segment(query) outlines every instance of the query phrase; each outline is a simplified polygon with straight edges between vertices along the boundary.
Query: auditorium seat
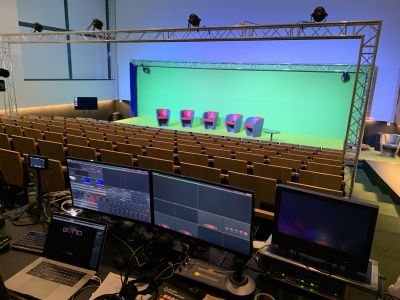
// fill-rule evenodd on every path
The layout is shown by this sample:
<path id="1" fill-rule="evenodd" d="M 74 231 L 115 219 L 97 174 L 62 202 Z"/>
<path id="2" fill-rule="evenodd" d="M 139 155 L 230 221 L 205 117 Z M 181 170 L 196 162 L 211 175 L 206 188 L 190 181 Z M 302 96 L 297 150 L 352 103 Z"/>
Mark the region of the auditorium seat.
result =
<path id="1" fill-rule="evenodd" d="M 309 150 L 300 148 L 295 148 L 297 149 L 293 149 L 289 150 L 290 155 L 291 154 L 302 155 L 306 155 L 310 157 L 311 158 L 318 154 L 318 152 L 313 150 Z"/>
<path id="2" fill-rule="evenodd" d="M 170 173 L 174 173 L 175 170 L 173 162 L 174 161 L 157 158 L 139 155 L 137 156 L 138 162 L 138 166 L 142 168 L 156 170 Z"/>
<path id="3" fill-rule="evenodd" d="M 122 143 L 116 143 L 117 147 L 116 151 L 131 154 L 133 157 L 137 157 L 137 155 L 142 155 L 143 153 L 142 147 L 139 145 L 134 145 Z"/>
<path id="4" fill-rule="evenodd" d="M 343 197 L 343 192 L 338 190 L 329 189 L 321 187 L 310 185 L 295 182 L 291 182 L 290 181 L 286 182 L 287 185 L 299 188 L 312 190 L 313 191 L 327 194 L 339 197 Z"/>
<path id="5" fill-rule="evenodd" d="M 307 165 L 307 170 L 316 172 L 325 173 L 331 174 L 334 175 L 342 176 L 343 172 L 343 170 L 342 166 L 337 165 L 330 165 L 313 162 L 309 161 Z"/>
<path id="6" fill-rule="evenodd" d="M 317 157 L 320 158 L 325 159 L 336 160 L 342 162 L 343 162 L 343 156 L 341 154 L 335 155 L 337 154 L 334 154 L 318 153 Z"/>
<path id="7" fill-rule="evenodd" d="M 40 155 L 45 156 L 51 159 L 58 160 L 62 162 L 65 162 L 65 153 L 67 149 L 68 148 L 64 147 L 62 143 L 55 142 L 43 140 L 37 140 L 38 144 Z"/>
<path id="8" fill-rule="evenodd" d="M 128 139 L 128 143 L 131 144 L 136 145 L 140 145 L 142 147 L 146 147 L 150 145 L 151 145 L 151 140 L 148 139 L 138 138 L 135 136 L 133 137 L 129 137 Z"/>
<path id="9" fill-rule="evenodd" d="M 65 126 L 67 134 L 68 132 L 68 130 L 79 130 L 79 132 L 83 132 L 78 123 L 72 123 L 66 122 Z M 73 134 L 73 132 L 70 133 Z"/>
<path id="10" fill-rule="evenodd" d="M 189 152 L 193 153 L 202 154 L 202 150 L 200 145 L 198 144 L 193 144 L 191 145 L 178 143 L 177 145 L 178 153 L 182 152 L 181 151 L 185 152 Z"/>
<path id="11" fill-rule="evenodd" d="M 25 137 L 29 137 L 34 139 L 36 140 L 45 138 L 41 130 L 37 129 L 29 128 L 24 127 L 23 129 L 24 131 L 24 135 Z"/>
<path id="12" fill-rule="evenodd" d="M 231 158 L 232 156 L 232 155 L 231 151 L 227 150 L 220 149 L 214 148 L 206 148 L 205 151 L 207 155 L 212 156 L 218 156 L 222 157 Z"/>
<path id="13" fill-rule="evenodd" d="M 335 160 L 323 158 L 321 158 L 317 156 L 313 158 L 313 162 L 317 162 L 318 163 L 332 165 L 341 166 L 343 165 L 343 161 L 341 160 Z"/>
<path id="14" fill-rule="evenodd" d="M 310 158 L 311 157 L 307 154 L 300 154 L 298 153 L 294 154 L 287 152 L 283 152 L 280 157 L 283 158 L 287 159 L 300 160 L 305 165 Z"/>
<path id="15" fill-rule="evenodd" d="M 291 168 L 296 172 L 303 167 L 302 161 L 301 160 L 291 159 L 284 158 L 284 156 L 280 157 L 275 156 L 271 156 L 270 158 L 269 156 L 269 164 L 279 166 Z"/>
<path id="16" fill-rule="evenodd" d="M 55 132 L 63 134 L 65 133 L 65 128 L 60 126 L 52 125 L 53 124 L 49 125 L 48 126 L 48 131 Z"/>
<path id="17" fill-rule="evenodd" d="M 85 131 L 85 134 L 88 139 L 103 140 L 104 140 L 104 134 L 102 132 L 90 131 Z"/>
<path id="18" fill-rule="evenodd" d="M 11 138 L 9 138 L 7 134 L 1 133 L 0 134 L 0 147 L 1 149 L 12 150 L 11 144 L 10 141 L 11 143 Z"/>
<path id="19" fill-rule="evenodd" d="M 0 167 L 1 173 L 6 185 L 10 185 L 11 186 L 20 188 L 24 187 L 24 179 L 23 162 L 23 158 L 21 158 L 19 152 L 4 149 L 0 149 Z"/>
<path id="20" fill-rule="evenodd" d="M 185 176 L 192 177 L 204 180 L 220 183 L 221 181 L 221 171 L 220 169 L 203 166 L 201 166 L 189 163 L 180 163 L 180 173 Z"/>
<path id="21" fill-rule="evenodd" d="M 92 147 L 81 146 L 79 145 L 68 144 L 68 156 L 78 158 L 89 160 L 93 160 L 95 161 L 97 160 L 97 156 L 96 149 Z"/>
<path id="22" fill-rule="evenodd" d="M 19 152 L 22 156 L 24 154 L 28 154 L 37 155 L 38 153 L 37 148 L 37 144 L 33 138 L 17 136 L 12 136 L 12 140 L 13 148 L 14 150 Z"/>
<path id="23" fill-rule="evenodd" d="M 299 177 L 298 182 L 304 184 L 316 186 L 325 188 L 330 189 L 341 191 L 342 189 L 343 184 L 343 180 L 342 176 L 333 175 L 329 174 L 316 172 L 305 170 L 300 170 L 299 173 Z"/>
<path id="24" fill-rule="evenodd" d="M 107 141 L 111 141 L 113 143 L 126 143 L 126 137 L 121 135 L 110 134 L 106 134 L 106 137 Z"/>
<path id="25" fill-rule="evenodd" d="M 263 164 L 265 163 L 265 159 L 264 155 L 255 154 L 250 152 L 235 152 L 235 158 L 238 159 L 248 161 L 246 162 L 251 163 L 255 162 Z"/>
<path id="26" fill-rule="evenodd" d="M 259 176 L 275 179 L 279 180 L 280 183 L 284 183 L 287 181 L 291 181 L 293 175 L 292 174 L 292 170 L 291 168 L 279 166 L 262 164 L 258 163 L 254 163 L 253 172 L 254 175 Z"/>
<path id="27" fill-rule="evenodd" d="M 252 150 L 251 148 L 251 153 L 259 155 L 262 155 L 268 158 L 272 156 L 276 156 L 278 155 L 278 151 L 277 150 L 262 148 L 264 149 L 258 148 L 260 149 L 253 148 Z"/>
<path id="28" fill-rule="evenodd" d="M 174 142 L 169 142 L 159 141 L 158 139 L 154 139 L 152 142 L 152 146 L 158 148 L 160 148 L 170 150 L 174 150 L 175 146 Z"/>
<path id="29" fill-rule="evenodd" d="M 178 156 L 179 162 L 182 163 L 182 162 L 196 164 L 196 165 L 209 166 L 209 162 L 208 155 L 204 154 L 194 153 L 182 151 L 179 151 Z"/>
<path id="30" fill-rule="evenodd" d="M 228 179 L 229 185 L 249 190 L 254 192 L 255 208 L 262 208 L 262 209 L 274 211 L 275 206 L 276 194 L 276 190 L 277 180 L 275 179 L 252 175 L 229 171 L 228 174 Z"/>
<path id="31" fill-rule="evenodd" d="M 43 193 L 62 191 L 66 189 L 66 186 L 64 172 L 66 171 L 66 167 L 63 167 L 60 161 L 51 159 L 48 159 L 48 168 L 45 170 L 40 170 L 41 180 L 41 188 Z"/>
<path id="32" fill-rule="evenodd" d="M 23 136 L 23 132 L 21 127 L 20 126 L 5 124 L 4 127 L 5 133 L 6 133 L 10 136 L 14 135 L 17 136 Z"/>
<path id="33" fill-rule="evenodd" d="M 89 145 L 94 148 L 98 151 L 101 149 L 110 150 L 114 150 L 114 148 L 112 142 L 103 140 L 93 139 L 89 139 Z"/>
<path id="34" fill-rule="evenodd" d="M 65 140 L 63 134 L 58 132 L 45 131 L 44 134 L 44 136 L 45 140 L 65 144 Z"/>
<path id="35" fill-rule="evenodd" d="M 32 125 L 30 121 L 28 120 L 18 120 L 17 122 L 16 120 L 16 125 L 21 127 L 24 128 L 31 128 Z"/>
<path id="36" fill-rule="evenodd" d="M 101 160 L 102 162 L 111 163 L 120 165 L 133 166 L 134 160 L 132 154 L 125 153 L 121 152 L 106 150 L 102 149 L 100 150 Z"/>
<path id="37" fill-rule="evenodd" d="M 214 156 L 213 158 L 213 162 L 214 166 L 215 167 L 220 169 L 226 173 L 229 171 L 233 171 L 241 173 L 247 173 L 247 161 L 238 159 L 227 158 L 225 157 Z"/>
<path id="38" fill-rule="evenodd" d="M 174 154 L 173 150 L 164 149 L 160 148 L 152 147 L 146 147 L 146 155 L 152 157 L 169 160 L 174 161 Z"/>
<path id="39" fill-rule="evenodd" d="M 1 121 L 4 125 L 13 125 L 13 126 L 15 125 L 15 121 L 14 120 L 7 117 L 3 117 L 2 116 Z"/>
<path id="40" fill-rule="evenodd" d="M 32 122 L 32 127 L 33 129 L 37 129 L 43 131 L 47 131 L 48 129 L 47 124 L 40 123 L 36 122 Z"/>
<path id="41" fill-rule="evenodd" d="M 66 137 L 67 145 L 70 144 L 85 146 L 88 146 L 89 144 L 87 138 L 82 136 L 78 136 L 70 134 L 67 134 Z"/>
<path id="42" fill-rule="evenodd" d="M 76 136 L 83 136 L 84 134 L 84 133 L 81 129 L 69 128 L 67 127 L 65 130 L 66 134 L 68 134 Z"/>

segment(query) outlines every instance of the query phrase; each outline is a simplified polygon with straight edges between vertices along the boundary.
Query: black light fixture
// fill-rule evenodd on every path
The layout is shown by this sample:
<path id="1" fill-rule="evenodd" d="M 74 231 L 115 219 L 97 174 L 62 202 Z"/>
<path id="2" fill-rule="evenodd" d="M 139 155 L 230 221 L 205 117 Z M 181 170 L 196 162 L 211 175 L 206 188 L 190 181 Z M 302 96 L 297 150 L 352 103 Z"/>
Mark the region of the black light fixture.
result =
<path id="1" fill-rule="evenodd" d="M 96 18 L 94 20 L 93 18 L 91 25 L 93 26 L 93 30 L 97 29 L 98 30 L 102 30 L 103 26 L 103 22 L 100 20 Z"/>
<path id="2" fill-rule="evenodd" d="M 142 64 L 141 67 L 142 65 L 142 71 L 147 74 L 150 74 L 151 71 L 149 67 L 147 67 Z"/>
<path id="3" fill-rule="evenodd" d="M 314 11 L 311 15 L 311 16 L 315 23 L 316 22 L 321 22 L 325 20 L 328 15 L 324 7 L 320 6 L 317 6 Z"/>
<path id="4" fill-rule="evenodd" d="M 190 14 L 189 16 L 188 23 L 188 27 L 192 27 L 191 26 L 195 27 L 199 27 L 200 25 L 200 23 L 201 19 L 195 14 Z"/>
<path id="5" fill-rule="evenodd" d="M 34 32 L 42 32 L 44 28 L 43 25 L 37 22 L 36 22 L 32 24 L 32 28 L 34 29 Z"/>
<path id="6" fill-rule="evenodd" d="M 342 82 L 345 83 L 350 81 L 350 77 L 351 78 L 349 73 L 347 72 L 343 72 L 341 78 Z"/>
<path id="7" fill-rule="evenodd" d="M 10 76 L 10 72 L 6 69 L 0 68 L 0 77 L 7 78 Z M 0 92 L 4 92 L 6 91 L 6 87 L 5 82 L 4 80 L 0 80 Z"/>
<path id="8" fill-rule="evenodd" d="M 0 68 L 0 77 L 8 78 L 10 76 L 10 72 L 6 69 Z"/>

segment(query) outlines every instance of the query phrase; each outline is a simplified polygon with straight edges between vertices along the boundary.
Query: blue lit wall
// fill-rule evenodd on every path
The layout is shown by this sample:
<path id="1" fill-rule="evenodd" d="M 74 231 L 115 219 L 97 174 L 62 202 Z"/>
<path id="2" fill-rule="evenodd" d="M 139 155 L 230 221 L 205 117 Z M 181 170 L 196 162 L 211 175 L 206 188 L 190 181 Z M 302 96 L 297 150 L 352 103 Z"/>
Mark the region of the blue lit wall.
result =
<path id="1" fill-rule="evenodd" d="M 245 21 L 262 24 L 293 23 L 310 20 L 310 14 L 316 6 L 323 5 L 329 14 L 328 21 L 358 20 L 370 20 L 383 19 L 383 26 L 377 59 L 378 75 L 372 109 L 371 117 L 377 120 L 393 121 L 398 89 L 400 62 L 400 36 L 395 28 L 400 28 L 400 19 L 398 15 L 400 4 L 399 0 L 387 0 L 383 1 L 371 0 L 303 1 L 293 0 L 271 1 L 259 0 L 237 1 L 221 0 L 217 1 L 205 0 L 200 1 L 158 0 L 117 0 L 116 27 L 120 29 L 137 28 L 153 28 L 186 27 L 188 15 L 193 12 L 199 15 L 203 26 L 235 25 Z M 129 75 L 129 62 L 133 59 L 184 61 L 232 62 L 296 63 L 341 64 L 355 64 L 358 52 L 359 42 L 350 40 L 330 41 L 227 42 L 192 43 L 158 43 L 136 44 L 118 44 L 119 98 L 130 99 Z"/>

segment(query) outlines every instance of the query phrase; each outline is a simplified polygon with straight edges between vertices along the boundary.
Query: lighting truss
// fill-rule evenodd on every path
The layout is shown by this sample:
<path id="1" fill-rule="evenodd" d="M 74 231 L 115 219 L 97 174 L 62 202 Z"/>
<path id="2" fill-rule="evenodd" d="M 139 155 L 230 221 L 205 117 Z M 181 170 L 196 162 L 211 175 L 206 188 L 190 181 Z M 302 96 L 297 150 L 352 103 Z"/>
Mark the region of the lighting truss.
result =
<path id="1" fill-rule="evenodd" d="M 292 24 L 262 25 L 245 25 L 214 27 L 155 29 L 131 30 L 78 31 L 4 34 L 0 36 L 0 64 L 11 66 L 11 55 L 7 54 L 11 44 L 60 43 L 115 43 L 170 42 L 200 42 L 223 41 L 249 41 L 294 40 L 348 39 L 356 39 L 360 41 L 360 45 L 351 107 L 349 115 L 346 136 L 343 147 L 346 166 L 344 179 L 346 195 L 350 197 L 353 189 L 365 121 L 366 110 L 369 99 L 369 93 L 371 86 L 372 72 L 374 68 L 382 23 L 381 21 L 344 21 L 342 22 L 327 22 L 315 23 L 307 22 Z M 9 112 L 16 111 L 15 93 L 13 93 L 14 100 L 8 103 L 14 107 Z M 12 76 L 7 80 L 12 82 Z"/>

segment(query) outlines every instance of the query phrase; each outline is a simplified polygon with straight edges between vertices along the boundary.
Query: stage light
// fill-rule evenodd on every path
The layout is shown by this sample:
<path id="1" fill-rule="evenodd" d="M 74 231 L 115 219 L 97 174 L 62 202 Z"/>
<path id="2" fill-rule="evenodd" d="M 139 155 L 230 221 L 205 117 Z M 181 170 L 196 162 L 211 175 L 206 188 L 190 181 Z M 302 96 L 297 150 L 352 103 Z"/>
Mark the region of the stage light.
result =
<path id="1" fill-rule="evenodd" d="M 201 19 L 195 14 L 190 14 L 189 16 L 188 23 L 188 27 L 192 26 L 195 27 L 199 27 L 200 25 L 200 23 Z"/>
<path id="2" fill-rule="evenodd" d="M 100 20 L 96 18 L 94 19 L 93 20 L 91 24 L 93 26 L 93 30 L 98 29 L 98 30 L 102 30 L 103 26 L 103 22 Z"/>
<path id="3" fill-rule="evenodd" d="M 142 63 L 141 67 L 142 65 L 142 70 L 144 73 L 149 74 L 151 71 L 149 67 L 145 67 Z"/>
<path id="4" fill-rule="evenodd" d="M 343 72 L 342 76 L 341 77 L 342 82 L 345 83 L 349 81 L 350 81 L 350 74 L 347 72 Z"/>
<path id="5" fill-rule="evenodd" d="M 10 76 L 10 72 L 8 70 L 0 68 L 0 77 L 8 78 Z"/>
<path id="6" fill-rule="evenodd" d="M 36 22 L 32 24 L 32 28 L 34 29 L 34 32 L 42 32 L 44 28 L 43 25 L 37 22 Z"/>
<path id="7" fill-rule="evenodd" d="M 328 15 L 325 10 L 324 7 L 320 6 L 317 6 L 314 11 L 311 15 L 311 16 L 315 23 L 316 22 L 321 22 L 325 20 Z"/>

